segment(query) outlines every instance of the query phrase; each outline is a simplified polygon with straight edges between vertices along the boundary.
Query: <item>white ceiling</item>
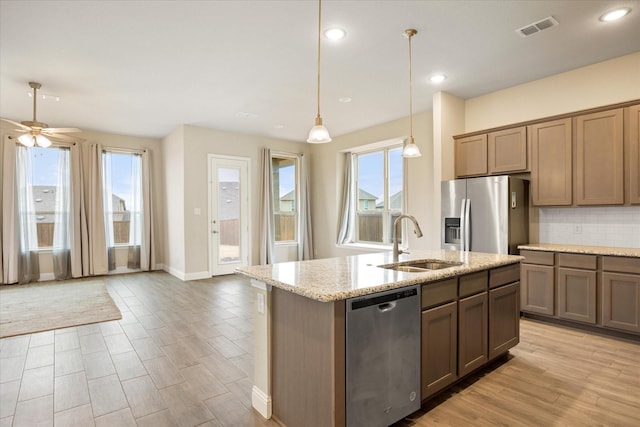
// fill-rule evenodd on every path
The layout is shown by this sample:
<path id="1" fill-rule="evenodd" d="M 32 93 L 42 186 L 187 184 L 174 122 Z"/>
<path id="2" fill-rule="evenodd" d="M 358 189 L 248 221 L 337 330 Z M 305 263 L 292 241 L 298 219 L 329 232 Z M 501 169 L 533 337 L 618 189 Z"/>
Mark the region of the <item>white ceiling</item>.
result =
<path id="1" fill-rule="evenodd" d="M 32 120 L 28 81 L 42 82 L 42 94 L 60 96 L 59 102 L 48 99 L 38 103 L 38 119 L 56 127 L 73 127 L 119 134 L 161 138 L 181 124 L 186 124 L 304 142 L 316 114 L 317 1 L 313 0 L 267 1 L 16 1 L 0 0 L 0 116 L 17 121 Z M 323 28 L 339 26 L 347 30 L 347 37 L 340 42 L 322 41 L 322 116 L 333 137 L 408 115 L 408 43 L 401 33 L 408 28 L 416 28 L 419 34 L 413 38 L 414 113 L 431 109 L 433 93 L 442 90 L 465 99 L 623 55 L 640 51 L 640 0 L 523 1 L 352 1 L 324 0 L 323 5 Z M 527 38 L 520 37 L 514 30 L 552 15 L 561 24 Z M 617 6 L 632 6 L 632 14 L 612 24 L 598 21 L 599 15 Z M 444 72 L 449 78 L 437 87 L 426 80 L 434 72 Z M 339 97 L 352 97 L 351 103 L 338 103 Z"/>

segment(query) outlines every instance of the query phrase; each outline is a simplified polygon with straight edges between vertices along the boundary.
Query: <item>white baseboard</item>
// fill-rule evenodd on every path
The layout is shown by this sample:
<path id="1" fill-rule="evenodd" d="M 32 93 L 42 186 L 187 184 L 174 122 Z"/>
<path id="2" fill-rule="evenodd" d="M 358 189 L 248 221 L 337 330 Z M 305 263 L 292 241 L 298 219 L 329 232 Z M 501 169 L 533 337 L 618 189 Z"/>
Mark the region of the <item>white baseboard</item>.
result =
<path id="1" fill-rule="evenodd" d="M 53 272 L 49 272 L 51 273 L 44 273 L 40 274 L 38 281 L 50 281 L 55 280 L 55 276 Z"/>
<path id="2" fill-rule="evenodd" d="M 192 273 L 185 273 L 181 271 L 166 265 L 163 265 L 163 270 L 183 281 L 188 281 L 206 279 L 211 277 L 208 271 Z"/>
<path id="3" fill-rule="evenodd" d="M 272 415 L 272 402 L 271 397 L 254 385 L 252 389 L 252 406 L 263 418 L 270 419 Z"/>

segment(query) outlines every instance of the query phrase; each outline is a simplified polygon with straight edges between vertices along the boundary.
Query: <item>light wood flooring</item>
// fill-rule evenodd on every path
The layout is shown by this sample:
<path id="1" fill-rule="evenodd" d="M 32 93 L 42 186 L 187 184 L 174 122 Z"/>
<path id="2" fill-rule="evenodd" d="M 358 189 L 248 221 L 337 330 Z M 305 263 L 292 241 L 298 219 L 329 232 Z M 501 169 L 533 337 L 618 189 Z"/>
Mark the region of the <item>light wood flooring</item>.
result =
<path id="1" fill-rule="evenodd" d="M 276 426 L 274 422 L 263 419 L 251 409 L 252 333 L 253 294 L 247 280 L 233 275 L 185 283 L 165 273 L 157 272 L 104 277 L 110 293 L 123 314 L 123 320 L 56 330 L 0 340 L 0 427 L 48 425 L 65 426 Z M 640 426 L 640 344 L 526 320 L 521 320 L 521 343 L 505 358 L 434 399 L 398 426 L 468 425 L 507 426 L 525 425 L 538 426 Z"/>

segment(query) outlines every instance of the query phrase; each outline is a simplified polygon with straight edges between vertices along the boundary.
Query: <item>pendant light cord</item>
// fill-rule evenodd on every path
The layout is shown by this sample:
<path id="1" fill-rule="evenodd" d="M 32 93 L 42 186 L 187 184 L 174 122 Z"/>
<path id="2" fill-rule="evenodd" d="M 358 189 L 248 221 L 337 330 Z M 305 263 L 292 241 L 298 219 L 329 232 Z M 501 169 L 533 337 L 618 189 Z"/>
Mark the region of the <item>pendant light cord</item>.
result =
<path id="1" fill-rule="evenodd" d="M 411 33 L 408 37 L 409 43 L 409 95 L 410 101 L 409 105 L 410 115 L 410 141 L 413 141 L 412 126 L 412 115 L 413 117 L 412 110 L 412 58 L 411 41 L 412 37 Z"/>
<path id="2" fill-rule="evenodd" d="M 321 57 L 320 53 L 321 45 L 321 0 L 319 0 L 318 5 L 318 47 L 317 52 L 318 50 L 317 62 L 318 66 L 317 75 L 317 118 L 321 118 L 320 111 L 320 65 Z"/>

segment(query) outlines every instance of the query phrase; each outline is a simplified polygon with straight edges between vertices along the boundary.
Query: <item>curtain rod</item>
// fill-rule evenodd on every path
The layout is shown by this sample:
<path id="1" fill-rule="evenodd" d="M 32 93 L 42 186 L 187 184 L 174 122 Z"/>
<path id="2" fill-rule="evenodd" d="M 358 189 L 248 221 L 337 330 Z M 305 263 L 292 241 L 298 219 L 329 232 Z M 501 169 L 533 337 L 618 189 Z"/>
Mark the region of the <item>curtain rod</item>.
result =
<path id="1" fill-rule="evenodd" d="M 118 147 L 111 147 L 102 145 L 102 151 L 106 151 L 125 154 L 129 154 L 134 153 L 141 154 L 148 151 L 149 150 L 145 148 L 143 149 L 134 149 Z"/>

